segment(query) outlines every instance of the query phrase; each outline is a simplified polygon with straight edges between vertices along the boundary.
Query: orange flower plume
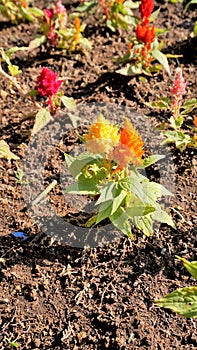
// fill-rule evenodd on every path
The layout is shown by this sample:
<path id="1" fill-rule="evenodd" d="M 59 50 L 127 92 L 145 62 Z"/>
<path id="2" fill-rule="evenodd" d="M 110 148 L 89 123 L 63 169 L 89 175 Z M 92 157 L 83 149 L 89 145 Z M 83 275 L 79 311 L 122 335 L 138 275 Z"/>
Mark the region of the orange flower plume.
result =
<path id="1" fill-rule="evenodd" d="M 133 126 L 127 118 L 126 117 L 124 126 L 120 133 L 120 139 L 118 144 L 115 148 L 113 153 L 113 157 L 116 162 L 123 168 L 127 166 L 129 163 L 133 163 L 135 165 L 140 164 L 142 161 L 142 155 L 144 154 L 144 150 L 142 148 L 144 144 L 141 138 Z"/>
<path id="2" fill-rule="evenodd" d="M 194 116 L 193 122 L 196 127 L 197 127 L 197 116 Z"/>

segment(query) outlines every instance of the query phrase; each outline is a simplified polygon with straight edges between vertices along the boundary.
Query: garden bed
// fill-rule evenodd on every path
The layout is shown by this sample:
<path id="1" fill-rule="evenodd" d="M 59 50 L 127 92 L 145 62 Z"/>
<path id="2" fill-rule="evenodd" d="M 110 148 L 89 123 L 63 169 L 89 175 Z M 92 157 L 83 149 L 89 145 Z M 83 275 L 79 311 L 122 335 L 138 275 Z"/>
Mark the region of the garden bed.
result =
<path id="1" fill-rule="evenodd" d="M 179 287 L 196 284 L 174 255 L 197 261 L 196 249 L 197 245 L 197 201 L 196 192 L 197 156 L 195 148 L 189 148 L 181 152 L 171 145 L 169 149 L 174 171 L 174 196 L 170 204 L 170 213 L 176 225 L 176 230 L 162 224 L 154 233 L 153 237 L 144 237 L 139 231 L 135 230 L 133 241 L 121 235 L 104 245 L 93 248 L 72 246 L 54 240 L 40 231 L 38 212 L 32 216 L 27 204 L 27 194 L 23 193 L 26 185 L 16 182 L 17 162 L 0 158 L 0 328 L 0 349 L 12 348 L 7 339 L 20 343 L 19 349 L 85 349 L 103 350 L 108 349 L 161 349 L 197 349 L 196 320 L 183 318 L 168 310 L 161 309 L 152 302 Z M 114 59 L 124 54 L 127 49 L 127 41 L 128 31 L 119 30 L 114 33 L 99 24 L 96 17 L 90 17 L 85 33 L 93 45 L 87 56 L 79 52 L 75 52 L 70 55 L 60 50 L 48 49 L 44 46 L 30 52 L 16 53 L 16 62 L 23 71 L 19 78 L 21 82 L 33 89 L 36 83 L 36 79 L 42 67 L 48 67 L 65 80 L 62 86 L 66 96 L 73 97 L 85 114 L 92 116 L 101 110 L 105 116 L 109 111 L 109 105 L 121 107 L 137 115 L 136 122 L 142 132 L 147 125 L 154 128 L 169 117 L 168 113 L 149 109 L 145 103 L 153 101 L 159 96 L 167 96 L 173 80 L 175 69 L 178 65 L 182 66 L 184 78 L 187 83 L 187 99 L 195 98 L 197 94 L 196 75 L 196 40 L 190 37 L 196 19 L 195 11 L 192 7 L 185 11 L 181 3 L 156 2 L 156 8 L 162 7 L 155 23 L 158 28 L 171 29 L 164 36 L 164 52 L 183 55 L 177 59 L 169 59 L 172 76 L 170 77 L 164 70 L 152 76 L 124 76 L 117 73 L 117 65 Z M 12 152 L 24 160 L 30 143 L 36 108 L 28 99 L 23 99 L 17 91 L 10 93 L 9 82 L 0 76 L 0 119 L 1 123 L 0 138 L 8 143 Z M 52 206 L 58 217 L 80 226 L 83 219 L 79 206 L 80 202 L 68 203 L 62 189 L 61 176 L 64 164 L 64 152 L 70 152 L 82 143 L 74 129 L 65 127 L 65 131 L 61 130 L 62 122 L 61 118 L 55 121 L 55 125 L 60 135 L 58 142 L 52 147 L 50 157 L 44 167 L 44 186 L 49 185 L 54 179 L 58 182 L 49 195 Z M 29 23 L 14 25 L 2 18 L 0 26 L 0 46 L 6 48 L 16 46 L 27 46 L 37 31 L 37 24 Z M 23 241 L 13 237 L 11 232 L 23 231 L 29 238 Z M 186 131 L 192 125 L 193 112 L 187 117 L 184 127 Z M 68 10 L 72 11 L 79 2 L 63 1 Z M 51 5 L 51 1 L 34 1 L 41 8 Z M 148 176 L 159 179 L 157 169 L 153 168 Z M 81 126 L 77 130 L 80 135 L 85 128 Z M 172 169 L 166 168 L 165 178 Z M 30 153 L 27 164 L 32 165 Z M 151 145 L 145 144 L 148 153 Z M 144 114 L 149 118 L 145 123 Z"/>

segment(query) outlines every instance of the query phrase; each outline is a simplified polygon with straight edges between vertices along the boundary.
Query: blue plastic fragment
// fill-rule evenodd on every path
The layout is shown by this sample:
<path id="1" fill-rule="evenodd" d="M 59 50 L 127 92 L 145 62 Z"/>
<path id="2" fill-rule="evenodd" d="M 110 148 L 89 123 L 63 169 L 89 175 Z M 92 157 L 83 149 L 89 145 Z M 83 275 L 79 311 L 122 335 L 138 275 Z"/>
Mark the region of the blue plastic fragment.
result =
<path id="1" fill-rule="evenodd" d="M 13 232 L 10 234 L 16 238 L 20 238 L 21 240 L 25 240 L 29 237 L 23 233 L 25 232 L 19 231 L 17 232 Z"/>

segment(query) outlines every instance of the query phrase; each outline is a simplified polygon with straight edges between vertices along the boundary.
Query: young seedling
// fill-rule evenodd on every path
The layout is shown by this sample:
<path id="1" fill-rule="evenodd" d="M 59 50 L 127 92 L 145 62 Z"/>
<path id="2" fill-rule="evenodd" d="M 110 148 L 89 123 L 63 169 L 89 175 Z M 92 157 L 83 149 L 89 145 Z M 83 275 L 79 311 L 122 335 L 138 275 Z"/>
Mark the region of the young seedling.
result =
<path id="1" fill-rule="evenodd" d="M 169 124 L 165 124 L 165 127 L 170 128 L 174 130 L 161 130 L 161 132 L 167 137 L 163 144 L 168 143 L 175 143 L 175 145 L 180 151 L 184 151 L 188 147 L 197 147 L 196 137 L 197 131 L 197 124 L 195 115 L 194 117 L 194 126 L 190 128 L 189 134 L 185 131 L 183 131 L 182 126 L 187 115 L 192 112 L 193 109 L 197 108 L 197 99 L 194 99 L 183 101 L 183 97 L 186 93 L 186 83 L 183 76 L 182 69 L 178 67 L 176 76 L 170 92 L 171 97 L 161 97 L 153 103 L 146 103 L 147 106 L 158 109 L 169 110 L 172 114 L 169 120 Z M 162 128 L 164 127 L 162 124 Z"/>
<path id="2" fill-rule="evenodd" d="M 57 5 L 52 5 L 50 9 L 45 9 L 43 12 L 43 16 L 39 18 L 40 24 L 40 32 L 43 34 L 32 40 L 29 45 L 29 49 L 32 50 L 38 47 L 42 44 L 48 42 L 52 46 L 61 49 L 65 49 L 71 52 L 76 50 L 80 50 L 86 54 L 86 48 L 91 49 L 91 45 L 87 38 L 83 37 L 82 33 L 85 29 L 85 24 L 81 24 L 79 17 L 74 18 L 74 23 L 70 23 L 66 8 L 62 4 L 60 0 L 55 4 Z"/>
<path id="3" fill-rule="evenodd" d="M 136 3 L 130 0 L 99 0 L 97 1 L 81 1 L 80 6 L 76 8 L 76 14 L 79 16 L 84 16 L 84 13 L 88 13 L 86 14 L 89 15 L 96 12 L 101 14 L 101 23 L 105 23 L 108 28 L 112 31 L 114 31 L 118 28 L 127 29 L 131 25 L 135 23 L 134 15 L 132 10 L 138 7 L 138 2 Z"/>
<path id="4" fill-rule="evenodd" d="M 42 10 L 36 7 L 31 7 L 30 8 L 29 3 L 33 1 L 23 0 L 1 0 L 0 9 L 0 13 L 7 18 L 12 22 L 17 23 L 21 21 L 27 21 L 25 20 L 32 22 L 37 18 L 41 16 L 42 16 Z"/>
<path id="5" fill-rule="evenodd" d="M 50 120 L 56 116 L 57 113 L 61 108 L 62 103 L 68 110 L 73 111 L 75 110 L 76 106 L 73 98 L 66 97 L 63 92 L 60 88 L 64 80 L 59 80 L 56 73 L 46 67 L 43 67 L 39 75 L 38 74 L 36 85 L 34 90 L 30 91 L 30 96 L 35 96 L 39 95 L 46 98 L 46 103 L 48 107 L 46 108 L 40 108 L 36 116 L 34 125 L 32 133 L 33 135 L 46 125 Z M 73 125 L 76 126 L 75 121 L 73 118 Z"/>
<path id="6" fill-rule="evenodd" d="M 15 154 L 10 151 L 10 147 L 9 146 L 4 140 L 0 140 L 0 158 L 6 158 L 10 163 L 10 160 L 19 160 L 19 157 L 15 155 Z"/>
<path id="7" fill-rule="evenodd" d="M 153 155 L 147 158 L 142 159 L 144 152 L 143 147 L 144 143 L 133 126 L 126 117 L 123 126 L 115 125 L 100 115 L 96 121 L 89 127 L 89 132 L 81 137 L 84 141 L 87 152 L 79 155 L 75 158 L 65 154 L 66 161 L 71 174 L 75 179 L 75 183 L 66 188 L 66 193 L 88 195 L 97 200 L 95 204 L 95 214 L 86 224 L 87 227 L 97 225 L 107 218 L 116 227 L 125 234 L 132 238 L 132 226 L 134 225 L 146 235 L 149 236 L 153 233 L 153 224 L 154 220 L 171 225 L 175 227 L 171 218 L 158 202 L 159 198 L 166 195 L 171 196 L 172 194 L 160 184 L 150 181 L 140 173 L 140 169 L 143 169 L 165 157 L 161 155 Z"/>
<path id="8" fill-rule="evenodd" d="M 55 117 L 57 113 L 61 110 L 62 105 L 66 107 L 67 111 L 74 111 L 76 107 L 74 100 L 70 97 L 64 96 L 64 92 L 60 88 L 64 80 L 59 80 L 55 72 L 46 67 L 44 67 L 38 76 L 36 84 L 35 89 L 29 90 L 28 86 L 22 85 L 20 83 L 17 79 L 18 75 L 22 72 L 17 65 L 12 64 L 11 59 L 11 55 L 19 50 L 26 50 L 26 48 L 20 48 L 16 47 L 12 48 L 5 52 L 2 47 L 0 50 L 2 57 L 0 60 L 0 74 L 10 81 L 10 88 L 13 94 L 15 91 L 11 88 L 14 88 L 18 90 L 23 98 L 29 98 L 38 110 L 36 115 L 35 122 L 32 133 L 33 135 L 37 132 L 48 123 L 51 119 Z M 39 95 L 44 98 L 46 98 L 46 107 L 36 101 L 36 96 Z M 76 127 L 77 119 L 76 121 L 76 116 L 69 114 L 69 116 L 74 127 Z M 10 74 L 4 71 L 1 65 L 3 61 L 7 63 L 8 71 L 9 69 Z"/>
<path id="9" fill-rule="evenodd" d="M 193 286 L 191 287 L 186 287 L 178 289 L 158 300 L 154 300 L 156 304 L 161 307 L 170 309 L 174 311 L 183 316 L 190 318 L 197 318 L 197 286 Z M 184 266 L 192 276 L 196 281 L 197 279 L 197 261 L 190 262 L 185 259 L 178 256 L 175 256 L 180 260 L 181 260 Z"/>

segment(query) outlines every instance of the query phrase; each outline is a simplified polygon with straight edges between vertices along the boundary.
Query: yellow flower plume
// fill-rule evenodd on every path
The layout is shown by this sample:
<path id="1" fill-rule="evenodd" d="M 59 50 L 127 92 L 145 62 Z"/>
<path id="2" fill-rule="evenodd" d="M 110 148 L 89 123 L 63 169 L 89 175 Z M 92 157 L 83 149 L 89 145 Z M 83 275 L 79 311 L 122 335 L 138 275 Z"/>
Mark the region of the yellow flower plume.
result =
<path id="1" fill-rule="evenodd" d="M 111 123 L 107 120 L 101 115 L 97 118 L 97 121 L 90 126 L 89 133 L 84 135 L 84 137 L 86 141 L 86 148 L 93 153 L 96 153 L 108 155 L 113 149 L 113 147 L 117 145 L 120 138 L 119 130 L 118 127 Z"/>

